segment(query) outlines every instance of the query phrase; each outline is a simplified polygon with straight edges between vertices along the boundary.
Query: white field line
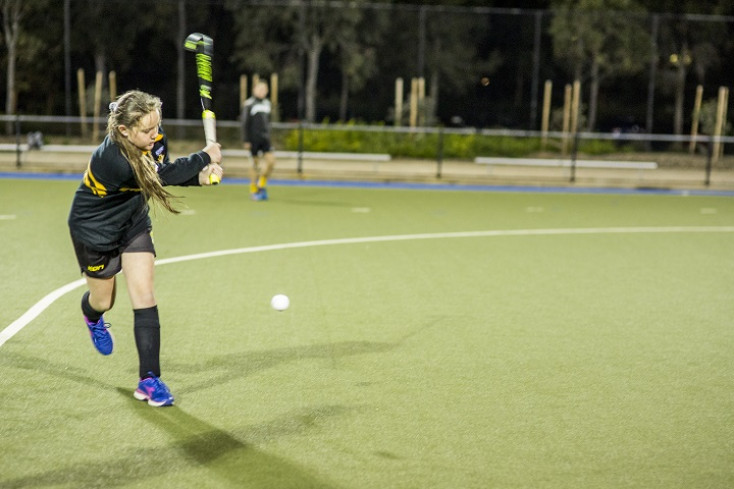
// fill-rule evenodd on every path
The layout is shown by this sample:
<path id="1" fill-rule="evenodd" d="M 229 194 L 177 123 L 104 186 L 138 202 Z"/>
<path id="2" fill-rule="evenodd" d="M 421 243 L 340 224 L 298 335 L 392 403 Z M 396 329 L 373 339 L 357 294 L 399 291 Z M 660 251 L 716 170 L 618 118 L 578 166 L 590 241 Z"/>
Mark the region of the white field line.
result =
<path id="1" fill-rule="evenodd" d="M 79 279 L 55 290 L 44 297 L 34 305 L 20 317 L 0 332 L 0 347 L 8 340 L 39 315 L 48 307 L 59 298 L 71 291 L 85 284 L 85 279 Z"/>
<path id="2" fill-rule="evenodd" d="M 734 226 L 702 226 L 700 227 L 629 227 L 538 229 L 498 230 L 398 235 L 335 239 L 276 244 L 216 251 L 170 258 L 155 261 L 157 266 L 188 261 L 240 254 L 253 253 L 320 246 L 430 239 L 439 239 L 485 237 L 523 236 L 568 235 L 620 234 L 663 233 L 734 233 Z M 10 339 L 58 299 L 67 293 L 86 284 L 85 279 L 79 279 L 53 291 L 41 299 L 16 320 L 0 332 L 0 346 Z"/>

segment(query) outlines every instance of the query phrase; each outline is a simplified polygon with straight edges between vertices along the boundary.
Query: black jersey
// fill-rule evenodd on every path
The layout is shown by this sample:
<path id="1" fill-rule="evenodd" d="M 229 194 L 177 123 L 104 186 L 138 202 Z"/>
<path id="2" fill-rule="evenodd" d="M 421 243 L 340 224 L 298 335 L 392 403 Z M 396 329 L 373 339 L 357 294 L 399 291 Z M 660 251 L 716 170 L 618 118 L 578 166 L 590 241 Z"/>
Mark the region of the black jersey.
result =
<path id="1" fill-rule="evenodd" d="M 271 104 L 270 100 L 251 97 L 244 103 L 241 116 L 242 132 L 243 141 L 253 143 L 265 141 L 269 141 L 270 137 L 270 122 Z"/>
<path id="2" fill-rule="evenodd" d="M 74 196 L 68 220 L 70 231 L 74 239 L 95 250 L 108 251 L 120 247 L 145 230 L 151 228 L 151 221 L 148 213 L 149 207 L 140 190 L 129 162 L 123 155 L 119 147 L 107 136 L 99 147 L 93 153 L 83 179 Z M 173 162 L 169 162 L 165 134 L 159 134 L 159 138 L 153 148 L 152 152 L 159 177 L 164 185 L 177 185 L 181 186 L 198 185 L 198 173 L 211 162 L 209 155 L 202 151 L 177 159 Z"/>

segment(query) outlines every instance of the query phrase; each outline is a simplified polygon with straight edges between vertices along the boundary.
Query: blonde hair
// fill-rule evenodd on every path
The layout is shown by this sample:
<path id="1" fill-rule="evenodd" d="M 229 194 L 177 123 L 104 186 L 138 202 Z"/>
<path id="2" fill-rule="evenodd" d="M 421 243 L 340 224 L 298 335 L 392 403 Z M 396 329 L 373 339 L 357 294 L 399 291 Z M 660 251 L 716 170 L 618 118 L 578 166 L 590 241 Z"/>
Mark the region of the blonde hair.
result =
<path id="1" fill-rule="evenodd" d="M 130 130 L 139 126 L 141 119 L 154 111 L 161 115 L 162 102 L 159 98 L 141 91 L 133 90 L 123 94 L 114 102 L 110 104 L 110 113 L 108 117 L 107 131 L 109 136 L 119 147 L 123 155 L 129 162 L 134 174 L 135 179 L 145 199 L 152 199 L 154 203 L 175 214 L 180 212 L 173 207 L 172 202 L 176 197 L 164 188 L 157 172 L 155 162 L 150 152 L 143 152 L 126 138 L 119 129 L 122 124 Z"/>

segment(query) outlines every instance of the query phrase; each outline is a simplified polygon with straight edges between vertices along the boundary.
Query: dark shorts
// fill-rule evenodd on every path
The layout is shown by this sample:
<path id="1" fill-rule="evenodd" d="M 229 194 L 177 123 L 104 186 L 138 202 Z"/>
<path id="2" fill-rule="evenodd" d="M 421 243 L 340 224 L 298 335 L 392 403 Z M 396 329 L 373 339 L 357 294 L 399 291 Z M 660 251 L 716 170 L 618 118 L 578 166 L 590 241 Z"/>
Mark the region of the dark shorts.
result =
<path id="1" fill-rule="evenodd" d="M 251 141 L 251 147 L 250 151 L 253 156 L 258 156 L 262 153 L 272 152 L 273 148 L 271 143 L 269 139 L 263 139 L 259 140 Z"/>
<path id="2" fill-rule="evenodd" d="M 150 231 L 144 231 L 131 240 L 129 243 L 113 250 L 103 252 L 92 249 L 77 241 L 72 236 L 72 240 L 79 265 L 82 273 L 93 278 L 108 278 L 112 277 L 121 271 L 122 267 L 121 259 L 122 253 L 139 252 L 151 252 L 155 257 L 155 250 Z"/>

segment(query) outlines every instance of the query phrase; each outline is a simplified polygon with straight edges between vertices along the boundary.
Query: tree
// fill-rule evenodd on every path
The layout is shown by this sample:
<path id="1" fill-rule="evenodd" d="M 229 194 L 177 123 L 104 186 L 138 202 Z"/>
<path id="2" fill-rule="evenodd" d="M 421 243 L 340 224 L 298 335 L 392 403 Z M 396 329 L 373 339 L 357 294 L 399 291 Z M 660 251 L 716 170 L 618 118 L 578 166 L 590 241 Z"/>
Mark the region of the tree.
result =
<path id="1" fill-rule="evenodd" d="M 397 8 L 391 12 L 390 25 L 378 49 L 378 62 L 384 85 L 387 81 L 391 85 L 395 78 L 400 77 L 407 81 L 415 77 L 425 77 L 427 93 L 425 109 L 426 123 L 432 124 L 437 120 L 439 111 L 439 98 L 444 96 L 451 102 L 443 104 L 450 112 L 449 116 L 458 115 L 467 104 L 465 98 L 473 95 L 471 91 L 483 76 L 492 73 L 500 63 L 500 59 L 492 49 L 480 51 L 479 39 L 490 29 L 488 16 L 471 11 L 453 11 L 440 7 L 430 7 L 423 5 L 417 8 Z M 411 87 L 407 82 L 406 91 Z"/>
<path id="2" fill-rule="evenodd" d="M 341 72 L 341 83 L 339 109 L 339 120 L 347 121 L 349 95 L 354 91 L 361 90 L 369 79 L 377 73 L 377 52 L 376 45 L 386 30 L 388 23 L 383 11 L 365 10 L 359 14 L 359 21 L 355 29 L 343 29 L 339 31 L 334 42 L 334 50 L 337 56 L 339 68 Z M 353 5 L 346 8 L 358 8 Z"/>
<path id="3" fill-rule="evenodd" d="M 3 39 L 7 48 L 6 91 L 5 111 L 8 116 L 16 113 L 17 106 L 16 70 L 18 58 L 18 46 L 21 30 L 21 23 L 28 9 L 28 3 L 21 0 L 0 0 L 0 7 L 2 10 L 2 19 Z"/>
<path id="4" fill-rule="evenodd" d="M 483 74 L 492 73 L 500 64 L 500 60 L 496 53 L 490 53 L 483 58 L 478 51 L 476 41 L 480 36 L 488 21 L 486 17 L 472 13 L 447 15 L 439 11 L 433 15 L 427 16 L 426 68 L 429 73 L 429 90 L 433 113 L 429 114 L 429 119 L 435 120 L 437 114 L 439 93 L 443 85 L 451 91 L 464 95 Z"/>
<path id="5" fill-rule="evenodd" d="M 334 9 L 321 2 L 312 2 L 311 8 L 301 12 L 305 17 L 299 38 L 307 57 L 307 64 L 305 86 L 305 117 L 307 121 L 314 122 L 316 114 L 317 84 L 322 53 L 325 48 L 335 50 L 340 38 L 348 37 L 350 32 L 355 32 L 362 15 L 362 10 L 358 8 L 342 8 Z M 356 2 L 356 4 L 363 3 L 362 0 Z"/>
<path id="6" fill-rule="evenodd" d="M 114 1 L 100 2 L 96 0 L 77 0 L 72 3 L 72 44 L 77 47 L 77 54 L 92 62 L 83 64 L 93 66 L 93 75 L 98 72 L 102 73 L 103 86 L 106 86 L 108 72 L 112 70 L 123 72 L 132 66 L 139 70 L 141 56 L 135 54 L 135 42 L 140 31 L 156 17 L 149 11 L 132 10 L 126 1 Z M 88 84 L 94 83 L 94 76 L 87 77 Z M 94 109 L 93 104 L 88 104 L 88 109 L 91 114 Z M 83 26 L 94 26 L 94 28 L 80 28 Z M 93 89 L 86 92 L 91 95 Z"/>
<path id="7" fill-rule="evenodd" d="M 230 0 L 226 7 L 232 12 L 234 20 L 234 33 L 233 54 L 228 58 L 241 72 L 248 73 L 265 74 L 278 72 L 280 89 L 298 89 L 301 84 L 300 54 L 302 47 L 297 41 L 299 33 L 299 2 L 289 1 L 286 6 L 271 9 L 248 5 L 238 0 Z M 302 8 L 307 7 L 303 3 Z"/>
<path id="8" fill-rule="evenodd" d="M 671 86 L 673 90 L 674 98 L 673 134 L 682 134 L 684 129 L 686 84 L 691 70 L 697 75 L 698 83 L 703 84 L 710 69 L 720 64 L 719 50 L 715 46 L 725 46 L 728 35 L 724 24 L 709 22 L 697 22 L 686 17 L 668 18 L 661 29 L 660 44 L 664 63 L 667 69 L 666 76 L 672 80 Z"/>
<path id="9" fill-rule="evenodd" d="M 325 1 L 307 0 L 289 0 L 279 9 L 265 9 L 248 6 L 233 0 L 228 5 L 234 14 L 237 33 L 235 44 L 237 51 L 231 58 L 242 70 L 273 72 L 277 66 L 284 87 L 298 87 L 303 83 L 305 111 L 303 115 L 307 121 L 314 121 L 317 113 L 317 86 L 322 55 L 327 51 L 333 52 L 341 48 L 355 50 L 347 41 L 357 30 L 363 11 L 358 6 L 365 0 L 358 0 L 349 8 L 334 8 Z M 302 63 L 305 63 L 305 81 L 301 82 Z"/>
<path id="10" fill-rule="evenodd" d="M 602 82 L 613 77 L 638 73 L 644 69 L 649 51 L 649 37 L 645 23 L 646 18 L 643 8 L 633 0 L 560 0 L 552 9 L 554 13 L 549 30 L 553 40 L 553 51 L 557 60 L 567 65 L 571 70 L 574 78 L 590 86 L 589 100 L 588 129 L 593 129 L 596 124 L 599 90 Z"/>
<path id="11" fill-rule="evenodd" d="M 658 66 L 662 68 L 660 81 L 657 86 L 664 94 L 673 95 L 673 133 L 682 135 L 684 123 L 686 85 L 692 68 L 701 84 L 705 84 L 714 68 L 721 66 L 721 62 L 732 50 L 731 34 L 727 32 L 727 24 L 714 15 L 731 15 L 734 11 L 734 4 L 729 0 L 646 0 L 646 5 L 651 12 L 664 12 L 656 15 L 660 20 L 659 36 L 656 40 L 659 53 Z M 729 82 L 730 76 L 724 72 L 719 75 L 724 77 L 725 83 Z M 690 17 L 686 14 L 698 14 L 696 18 Z"/>
<path id="12" fill-rule="evenodd" d="M 6 85 L 5 112 L 9 115 L 17 113 L 21 109 L 37 109 L 41 107 L 50 107 L 57 89 L 53 82 L 59 78 L 48 75 L 59 67 L 59 47 L 57 41 L 60 34 L 60 26 L 54 22 L 59 16 L 60 12 L 50 7 L 48 0 L 39 0 L 32 2 L 17 0 L 0 0 L 0 13 L 2 17 L 2 38 L 7 50 L 6 65 Z M 25 92 L 31 96 L 24 99 L 26 103 L 21 105 L 21 96 Z M 9 123 L 8 131 L 12 130 Z"/>

